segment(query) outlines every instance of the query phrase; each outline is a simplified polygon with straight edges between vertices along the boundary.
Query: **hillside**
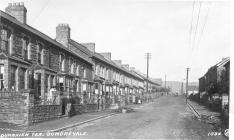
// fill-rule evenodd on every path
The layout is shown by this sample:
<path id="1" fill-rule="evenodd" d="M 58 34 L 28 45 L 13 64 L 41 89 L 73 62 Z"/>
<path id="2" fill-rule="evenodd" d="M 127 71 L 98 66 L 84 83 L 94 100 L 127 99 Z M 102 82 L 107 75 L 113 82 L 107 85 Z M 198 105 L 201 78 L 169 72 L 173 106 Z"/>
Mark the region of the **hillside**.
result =
<path id="1" fill-rule="evenodd" d="M 166 83 L 167 85 L 166 86 L 171 88 L 172 93 L 173 92 L 176 92 L 181 93 L 182 83 L 183 82 L 175 81 L 167 81 Z M 189 82 L 188 85 L 188 87 L 192 87 L 192 89 L 198 89 L 199 83 L 197 82 Z M 186 84 L 184 82 L 183 84 L 183 90 L 185 93 L 185 88 Z M 162 84 L 163 87 L 165 87 L 165 81 L 163 81 Z"/>

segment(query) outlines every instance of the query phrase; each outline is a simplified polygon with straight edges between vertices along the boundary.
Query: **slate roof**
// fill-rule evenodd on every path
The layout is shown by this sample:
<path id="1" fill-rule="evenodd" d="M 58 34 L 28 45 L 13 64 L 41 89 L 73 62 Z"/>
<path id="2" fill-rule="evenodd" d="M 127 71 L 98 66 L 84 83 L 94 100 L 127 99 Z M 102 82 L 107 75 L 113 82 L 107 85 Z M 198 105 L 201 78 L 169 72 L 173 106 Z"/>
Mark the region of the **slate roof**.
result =
<path id="1" fill-rule="evenodd" d="M 129 71 L 123 67 L 116 64 L 113 61 L 109 60 L 108 60 L 103 56 L 99 53 L 95 52 L 94 53 L 92 52 L 83 45 L 71 39 L 69 39 L 69 43 L 76 47 L 76 48 L 80 50 L 84 53 L 88 55 L 90 57 L 92 57 L 99 60 L 100 61 L 104 62 L 102 63 L 106 63 L 106 64 L 115 68 L 132 76 L 133 76 L 138 79 L 143 80 L 144 80 L 144 79 L 136 74 Z M 86 57 L 85 55 L 84 57 Z"/>
<path id="2" fill-rule="evenodd" d="M 76 48 L 80 50 L 84 53 L 90 57 L 92 56 L 92 52 L 83 45 L 77 42 L 72 39 L 69 39 L 69 43 L 76 47 Z"/>
<path id="3" fill-rule="evenodd" d="M 2 17 L 16 25 L 28 31 L 44 40 L 68 52 L 75 56 L 77 56 L 81 59 L 89 63 L 89 64 L 93 64 L 92 63 L 91 61 L 84 58 L 78 55 L 67 48 L 55 40 L 45 34 L 30 26 L 26 24 L 24 24 L 20 22 L 15 18 L 8 14 L 0 10 L 0 15 L 1 19 Z"/>
<path id="4" fill-rule="evenodd" d="M 140 76 L 145 80 L 147 80 L 147 77 L 144 73 L 142 73 L 139 71 L 132 71 L 134 72 L 138 75 Z M 151 78 L 148 79 L 149 81 L 149 82 L 158 86 L 159 86 L 161 85 L 156 82 Z"/>
<path id="5" fill-rule="evenodd" d="M 71 50 L 70 50 L 58 42 L 47 35 L 32 27 L 26 24 L 24 24 L 18 21 L 17 19 L 10 15 L 0 10 L 0 18 L 2 18 L 2 17 L 16 25 L 28 31 L 42 39 L 70 53 L 75 56 L 76 56 L 85 61 L 89 63 L 90 64 L 92 64 L 92 62 L 88 57 L 81 54 L 77 54 L 77 53 Z M 116 65 L 113 61 L 110 61 L 106 59 L 100 54 L 95 52 L 96 53 L 93 53 L 89 50 L 83 45 L 71 39 L 69 39 L 69 43 L 76 47 L 84 53 L 86 54 L 90 57 L 94 57 L 102 61 L 107 64 L 116 68 L 119 70 L 137 78 L 141 80 L 145 80 L 140 76 L 127 70 L 121 66 Z"/>
<path id="6" fill-rule="evenodd" d="M 230 57 L 225 57 L 227 58 L 223 58 L 222 61 L 221 61 L 214 66 L 220 67 L 218 66 L 223 66 L 224 65 L 230 61 Z"/>
<path id="7" fill-rule="evenodd" d="M 116 64 L 112 61 L 108 60 L 105 58 L 100 54 L 96 52 L 95 52 L 93 56 L 94 57 L 112 66 L 123 72 L 124 72 L 130 75 L 135 77 L 136 78 L 140 79 L 141 80 L 145 80 L 143 79 L 137 75 L 127 70 L 121 66 L 120 66 Z"/>

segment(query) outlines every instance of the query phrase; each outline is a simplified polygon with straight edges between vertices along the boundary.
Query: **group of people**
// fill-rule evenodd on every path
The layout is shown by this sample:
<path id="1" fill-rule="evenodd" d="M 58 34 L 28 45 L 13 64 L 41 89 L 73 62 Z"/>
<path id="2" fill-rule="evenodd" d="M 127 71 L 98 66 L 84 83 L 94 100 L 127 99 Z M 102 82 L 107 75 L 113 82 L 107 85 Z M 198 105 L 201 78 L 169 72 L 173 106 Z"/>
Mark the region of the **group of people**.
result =
<path id="1" fill-rule="evenodd" d="M 57 91 L 55 87 L 56 86 L 52 86 L 50 90 L 49 91 L 47 98 L 47 102 L 50 104 L 54 104 L 55 99 L 54 92 L 56 92 Z"/>

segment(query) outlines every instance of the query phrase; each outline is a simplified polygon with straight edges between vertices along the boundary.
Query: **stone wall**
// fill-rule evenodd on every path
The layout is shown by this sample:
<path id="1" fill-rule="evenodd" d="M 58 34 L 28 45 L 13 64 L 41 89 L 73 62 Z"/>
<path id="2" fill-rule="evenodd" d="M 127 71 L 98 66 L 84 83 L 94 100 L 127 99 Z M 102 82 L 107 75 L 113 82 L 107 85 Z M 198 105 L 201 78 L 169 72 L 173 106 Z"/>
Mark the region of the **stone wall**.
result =
<path id="1" fill-rule="evenodd" d="M 62 106 L 60 105 L 38 105 L 31 107 L 29 110 L 29 124 L 31 124 L 45 121 L 55 119 L 60 118 L 62 113 Z"/>
<path id="2" fill-rule="evenodd" d="M 49 120 L 54 119 L 61 117 L 62 110 L 62 106 L 60 105 L 35 105 L 34 107 L 34 94 L 30 94 L 33 92 L 28 91 L 25 91 L 21 92 L 0 92 L 0 122 L 6 122 L 21 125 L 27 126 L 32 124 L 35 123 Z"/>
<path id="3" fill-rule="evenodd" d="M 97 104 L 88 104 L 84 105 L 80 104 L 74 104 L 73 103 L 72 108 L 74 112 L 74 114 L 86 113 L 90 112 L 94 112 L 98 110 L 98 108 Z"/>
<path id="4" fill-rule="evenodd" d="M 31 95 L 30 92 L 0 92 L 0 122 L 5 122 L 17 124 L 24 125 L 28 125 L 29 115 L 29 107 L 32 106 L 32 102 L 31 102 L 33 99 L 32 93 Z"/>
<path id="5" fill-rule="evenodd" d="M 72 111 L 75 111 L 73 113 L 74 115 L 77 114 L 85 113 L 85 106 L 84 106 L 80 104 L 73 104 L 72 107 Z"/>
<path id="6" fill-rule="evenodd" d="M 91 112 L 99 110 L 98 109 L 98 105 L 96 104 L 88 104 L 84 105 L 86 106 L 86 112 Z"/>

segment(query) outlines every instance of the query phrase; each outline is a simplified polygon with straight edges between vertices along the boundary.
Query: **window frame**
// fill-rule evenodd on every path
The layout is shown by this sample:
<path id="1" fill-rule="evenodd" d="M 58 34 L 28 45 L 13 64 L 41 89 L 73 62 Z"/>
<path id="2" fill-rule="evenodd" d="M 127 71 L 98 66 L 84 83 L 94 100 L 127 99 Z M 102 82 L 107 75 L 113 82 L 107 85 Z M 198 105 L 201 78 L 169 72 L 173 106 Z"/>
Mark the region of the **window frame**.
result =
<path id="1" fill-rule="evenodd" d="M 9 34 L 8 30 L 4 29 L 1 29 L 0 31 L 0 35 L 1 47 L 2 47 L 3 43 L 2 45 L 3 41 L 5 46 L 5 51 L 8 51 L 8 43 L 9 45 L 8 38 L 8 34 Z M 1 49 L 2 49 L 2 48 L 1 48 Z"/>
<path id="2" fill-rule="evenodd" d="M 76 75 L 79 76 L 80 74 L 80 70 L 79 72 L 80 68 L 80 65 L 77 64 L 76 69 Z"/>
<path id="3" fill-rule="evenodd" d="M 11 77 L 10 78 L 11 80 L 9 81 L 11 81 L 9 85 L 12 87 L 8 87 L 11 89 L 9 90 L 16 91 L 16 78 L 17 66 L 13 65 L 10 65 L 10 73 Z M 14 67 L 14 72 L 13 70 Z"/>
<path id="4" fill-rule="evenodd" d="M 60 52 L 59 55 L 59 68 L 61 71 L 65 71 L 65 54 Z M 62 60 L 62 58 L 63 58 L 63 59 Z"/>

